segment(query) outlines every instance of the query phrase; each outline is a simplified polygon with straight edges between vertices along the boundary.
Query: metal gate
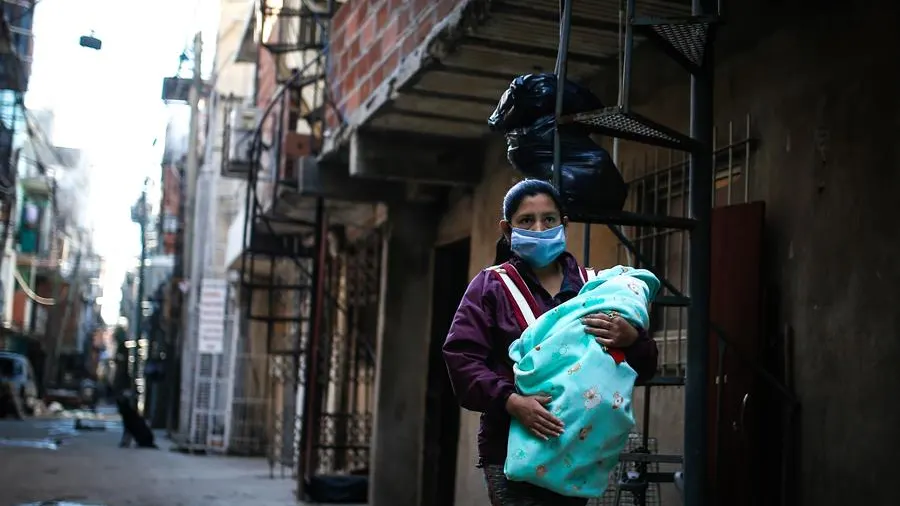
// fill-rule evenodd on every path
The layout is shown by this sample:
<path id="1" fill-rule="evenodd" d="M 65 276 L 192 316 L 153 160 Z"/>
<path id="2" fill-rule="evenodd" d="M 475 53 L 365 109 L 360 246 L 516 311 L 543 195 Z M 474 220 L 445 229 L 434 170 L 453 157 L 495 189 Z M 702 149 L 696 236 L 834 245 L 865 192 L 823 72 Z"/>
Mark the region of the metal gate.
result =
<path id="1" fill-rule="evenodd" d="M 345 247 L 343 252 L 329 259 L 326 270 L 326 295 L 323 309 L 324 323 L 319 358 L 321 365 L 316 386 L 318 390 L 314 415 L 317 419 L 311 458 L 306 467 L 312 474 L 322 475 L 362 473 L 368 469 L 372 431 L 376 358 L 376 337 L 379 307 L 381 265 L 383 245 L 381 229 L 375 229 Z"/>
<path id="2" fill-rule="evenodd" d="M 305 353 L 309 332 L 312 277 L 312 249 L 304 245 L 313 228 L 300 222 L 275 224 L 261 213 L 253 213 L 257 225 L 252 227 L 250 243 L 245 253 L 242 304 L 246 311 L 245 326 L 238 355 L 234 407 L 235 415 L 232 446 L 237 447 L 242 443 L 246 454 L 266 453 L 272 477 L 277 467 L 282 477 L 293 476 L 297 465 L 299 427 L 298 420 L 303 392 L 302 387 Z"/>

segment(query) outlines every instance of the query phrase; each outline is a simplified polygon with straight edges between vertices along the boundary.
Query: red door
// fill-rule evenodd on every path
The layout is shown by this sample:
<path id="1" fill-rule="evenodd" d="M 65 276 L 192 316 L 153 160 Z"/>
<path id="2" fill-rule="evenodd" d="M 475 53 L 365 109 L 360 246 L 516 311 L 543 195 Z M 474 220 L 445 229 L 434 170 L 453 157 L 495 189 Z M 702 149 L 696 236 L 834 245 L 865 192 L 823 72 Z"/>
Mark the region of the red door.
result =
<path id="1" fill-rule="evenodd" d="M 711 349 L 710 438 L 709 447 L 714 468 L 709 471 L 715 487 L 713 504 L 717 506 L 750 506 L 756 502 L 752 477 L 755 466 L 760 465 L 756 449 L 760 446 L 750 414 L 759 412 L 752 407 L 756 401 L 755 372 L 736 356 L 736 352 L 750 360 L 759 360 L 761 333 L 763 328 L 761 279 L 762 275 L 763 234 L 765 208 L 762 201 L 713 209 L 712 218 L 711 277 Z M 716 437 L 717 382 L 715 377 L 720 346 L 716 329 L 722 329 L 727 342 L 723 364 L 722 401 L 718 429 L 721 433 Z M 717 466 L 715 460 L 717 438 L 719 445 Z"/>

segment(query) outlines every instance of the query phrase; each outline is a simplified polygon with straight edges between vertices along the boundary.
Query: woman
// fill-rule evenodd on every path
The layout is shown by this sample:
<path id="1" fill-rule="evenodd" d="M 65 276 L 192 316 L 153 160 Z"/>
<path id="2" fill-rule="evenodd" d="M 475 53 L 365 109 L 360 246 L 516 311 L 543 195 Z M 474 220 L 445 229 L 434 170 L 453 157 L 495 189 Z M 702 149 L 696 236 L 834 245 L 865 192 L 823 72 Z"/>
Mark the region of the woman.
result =
<path id="1" fill-rule="evenodd" d="M 508 346 L 518 338 L 523 330 L 501 282 L 487 270 L 478 274 L 469 285 L 454 318 L 443 349 L 453 387 L 462 407 L 482 414 L 478 439 L 479 465 L 484 472 L 491 504 L 495 506 L 583 506 L 587 499 L 562 496 L 526 483 L 508 481 L 503 472 L 511 418 L 515 417 L 537 436 L 547 438 L 559 435 L 564 429 L 561 422 L 544 407 L 551 399 L 544 397 L 525 397 L 516 393 L 512 364 L 507 355 Z M 559 194 L 551 184 L 537 180 L 524 180 L 513 186 L 503 200 L 502 236 L 497 246 L 496 266 L 507 261 L 516 268 L 536 300 L 541 312 L 545 312 L 574 297 L 583 286 L 580 267 L 574 257 L 566 251 L 565 234 L 567 219 L 563 213 Z M 606 347 L 622 350 L 626 360 L 638 374 L 639 380 L 651 378 L 656 370 L 658 353 L 655 342 L 648 338 L 644 330 L 634 328 L 622 318 L 596 314 L 584 318 L 585 331 Z"/>

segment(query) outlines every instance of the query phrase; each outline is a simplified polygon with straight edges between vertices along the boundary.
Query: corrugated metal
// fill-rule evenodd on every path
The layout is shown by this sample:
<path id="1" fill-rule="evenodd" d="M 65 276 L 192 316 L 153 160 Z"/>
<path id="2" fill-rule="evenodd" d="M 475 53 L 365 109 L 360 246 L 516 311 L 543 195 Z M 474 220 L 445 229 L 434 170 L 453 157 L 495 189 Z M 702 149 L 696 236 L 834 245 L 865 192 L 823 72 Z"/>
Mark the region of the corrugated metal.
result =
<path id="1" fill-rule="evenodd" d="M 451 136 L 470 136 L 488 133 L 485 121 L 492 108 L 485 105 L 488 100 L 498 100 L 512 78 L 523 73 L 553 71 L 559 39 L 558 0 L 493 0 L 487 20 L 470 32 L 441 63 L 443 68 L 423 69 L 412 87 L 372 122 L 372 126 L 394 130 L 423 131 Z M 625 4 L 619 0 L 573 0 L 573 24 L 571 31 L 569 77 L 579 81 L 602 72 L 616 72 L 619 49 L 619 8 Z M 690 15 L 690 0 L 637 0 L 637 16 L 676 17 Z"/>

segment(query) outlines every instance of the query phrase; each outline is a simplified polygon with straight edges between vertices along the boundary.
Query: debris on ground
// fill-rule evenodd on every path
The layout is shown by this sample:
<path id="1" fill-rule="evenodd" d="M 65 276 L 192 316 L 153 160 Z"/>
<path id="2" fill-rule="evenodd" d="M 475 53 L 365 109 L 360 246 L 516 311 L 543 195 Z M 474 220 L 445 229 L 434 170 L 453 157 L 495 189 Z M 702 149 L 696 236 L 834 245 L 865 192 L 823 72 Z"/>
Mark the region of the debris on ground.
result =
<path id="1" fill-rule="evenodd" d="M 29 448 L 42 449 L 57 450 L 61 445 L 63 441 L 56 439 L 24 439 L 0 438 L 0 447 L 10 447 Z"/>
<path id="2" fill-rule="evenodd" d="M 52 501 L 45 501 L 28 503 L 16 505 L 17 506 L 104 506 L 97 504 L 89 504 L 76 502 L 51 500 Z"/>

